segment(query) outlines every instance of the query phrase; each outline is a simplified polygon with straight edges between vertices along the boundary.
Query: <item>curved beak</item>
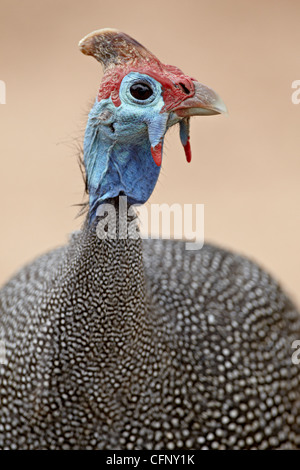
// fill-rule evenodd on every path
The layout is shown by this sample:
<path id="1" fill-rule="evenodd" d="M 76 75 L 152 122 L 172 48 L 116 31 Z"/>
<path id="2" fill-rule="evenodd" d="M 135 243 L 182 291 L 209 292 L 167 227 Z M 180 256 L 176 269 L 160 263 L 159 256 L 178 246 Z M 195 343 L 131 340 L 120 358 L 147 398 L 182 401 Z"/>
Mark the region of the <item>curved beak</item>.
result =
<path id="1" fill-rule="evenodd" d="M 195 88 L 195 93 L 193 97 L 185 99 L 177 108 L 171 110 L 176 113 L 178 117 L 183 117 L 183 118 L 200 115 L 214 115 L 223 113 L 227 113 L 227 109 L 225 104 L 218 94 L 208 87 L 199 83 L 199 82 L 192 80 Z"/>

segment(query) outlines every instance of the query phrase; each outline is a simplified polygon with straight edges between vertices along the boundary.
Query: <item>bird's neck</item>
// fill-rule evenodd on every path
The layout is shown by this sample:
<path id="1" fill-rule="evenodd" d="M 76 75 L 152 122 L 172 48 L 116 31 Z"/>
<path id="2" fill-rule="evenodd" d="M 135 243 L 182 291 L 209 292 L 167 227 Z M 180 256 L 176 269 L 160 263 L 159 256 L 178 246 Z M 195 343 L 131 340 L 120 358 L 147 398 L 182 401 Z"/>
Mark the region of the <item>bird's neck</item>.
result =
<path id="1" fill-rule="evenodd" d="M 128 350 L 132 351 L 147 328 L 148 303 L 146 293 L 141 240 L 136 231 L 137 221 L 128 216 L 128 227 L 136 233 L 131 238 L 124 238 L 124 219 L 122 230 L 119 226 L 119 211 L 117 207 L 116 214 L 117 225 L 114 239 L 103 239 L 103 226 L 99 228 L 99 218 L 91 224 L 88 219 L 79 235 L 74 236 L 70 245 L 68 265 L 65 279 L 69 286 L 72 285 L 72 302 L 75 307 L 73 316 L 70 320 L 72 334 L 82 334 L 82 340 L 89 349 L 91 343 L 95 345 L 96 356 L 115 355 L 122 354 Z M 91 356 L 95 355 L 91 350 Z"/>

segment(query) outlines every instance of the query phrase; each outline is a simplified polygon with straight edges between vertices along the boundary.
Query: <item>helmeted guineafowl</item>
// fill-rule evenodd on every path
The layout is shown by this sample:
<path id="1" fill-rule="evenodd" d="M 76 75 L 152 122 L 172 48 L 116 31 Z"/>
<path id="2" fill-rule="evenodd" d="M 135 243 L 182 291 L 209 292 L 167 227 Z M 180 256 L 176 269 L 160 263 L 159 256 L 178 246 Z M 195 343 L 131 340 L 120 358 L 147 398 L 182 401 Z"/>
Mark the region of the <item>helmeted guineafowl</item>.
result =
<path id="1" fill-rule="evenodd" d="M 45 254 L 17 273 L 0 291 L 0 338 L 5 344 L 5 359 L 0 367 L 0 448 L 25 449 L 172 449 L 297 448 L 300 443 L 300 367 L 292 362 L 292 341 L 300 338 L 299 315 L 291 302 L 272 278 L 250 260 L 208 244 L 198 251 L 186 251 L 184 242 L 168 240 L 141 240 L 131 205 L 144 203 L 150 196 L 158 178 L 161 164 L 163 139 L 168 128 L 179 122 L 181 139 L 188 161 L 192 158 L 189 142 L 189 118 L 193 115 L 218 114 L 225 110 L 224 104 L 213 91 L 187 76 L 176 67 L 164 65 L 143 46 L 125 34 L 106 29 L 91 33 L 80 42 L 81 51 L 103 63 L 105 72 L 97 98 L 89 116 L 84 143 L 84 158 L 89 196 L 88 214 L 82 230 L 72 235 L 68 245 Z M 121 211 L 120 194 L 127 197 L 128 207 L 125 224 L 132 236 L 124 236 L 124 228 L 118 222 Z M 114 236 L 110 235 L 108 225 L 103 224 L 108 214 L 108 202 L 115 212 L 116 222 Z"/>

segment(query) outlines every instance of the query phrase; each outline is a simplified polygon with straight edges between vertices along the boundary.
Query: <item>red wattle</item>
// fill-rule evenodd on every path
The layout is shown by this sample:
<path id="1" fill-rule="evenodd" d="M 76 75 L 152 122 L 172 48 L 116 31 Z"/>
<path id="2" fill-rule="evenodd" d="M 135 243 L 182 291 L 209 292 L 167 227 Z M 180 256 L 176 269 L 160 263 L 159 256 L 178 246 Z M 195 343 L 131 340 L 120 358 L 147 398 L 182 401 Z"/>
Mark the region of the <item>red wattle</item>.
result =
<path id="1" fill-rule="evenodd" d="M 156 147 L 151 147 L 151 153 L 154 161 L 156 165 L 160 167 L 161 166 L 162 156 L 162 144 L 160 143 L 155 146 Z"/>
<path id="2" fill-rule="evenodd" d="M 191 162 L 192 155 L 191 152 L 190 139 L 189 136 L 187 142 L 184 146 L 185 153 L 186 157 L 186 159 L 188 163 Z"/>

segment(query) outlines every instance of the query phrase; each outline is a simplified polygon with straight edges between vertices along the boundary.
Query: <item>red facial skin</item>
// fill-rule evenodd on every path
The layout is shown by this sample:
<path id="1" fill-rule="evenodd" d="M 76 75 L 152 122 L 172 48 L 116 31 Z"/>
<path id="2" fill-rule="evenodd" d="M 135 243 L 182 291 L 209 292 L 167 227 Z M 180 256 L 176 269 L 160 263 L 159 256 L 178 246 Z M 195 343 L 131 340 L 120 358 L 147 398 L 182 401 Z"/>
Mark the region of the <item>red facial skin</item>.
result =
<path id="1" fill-rule="evenodd" d="M 117 108 L 122 104 L 119 97 L 119 91 L 122 80 L 129 72 L 139 72 L 150 76 L 162 84 L 162 96 L 164 101 L 164 105 L 161 112 L 170 111 L 177 106 L 188 97 L 193 97 L 195 92 L 193 82 L 191 78 L 183 74 L 181 70 L 174 66 L 164 65 L 154 59 L 143 64 L 139 63 L 136 67 L 131 63 L 126 66 L 122 65 L 117 65 L 107 70 L 103 78 L 97 97 L 98 101 L 111 97 L 112 101 Z M 154 148 L 151 147 L 151 151 L 154 161 L 158 167 L 161 165 L 162 157 L 162 144 L 160 143 Z M 187 162 L 191 162 L 191 146 L 190 148 L 189 138 L 184 148 Z"/>
<path id="2" fill-rule="evenodd" d="M 169 111 L 176 107 L 188 97 L 194 96 L 194 87 L 192 79 L 184 74 L 181 70 L 174 66 L 164 65 L 153 59 L 142 64 L 139 62 L 136 66 L 132 63 L 125 65 L 117 65 L 107 70 L 103 78 L 98 95 L 98 101 L 109 98 L 110 95 L 115 106 L 118 107 L 122 104 L 119 97 L 119 89 L 123 78 L 130 72 L 139 72 L 150 76 L 162 84 L 164 105 L 161 112 Z"/>
<path id="3" fill-rule="evenodd" d="M 151 153 L 154 161 L 157 166 L 161 166 L 162 156 L 162 143 L 160 143 L 155 146 L 156 147 L 151 147 Z"/>

